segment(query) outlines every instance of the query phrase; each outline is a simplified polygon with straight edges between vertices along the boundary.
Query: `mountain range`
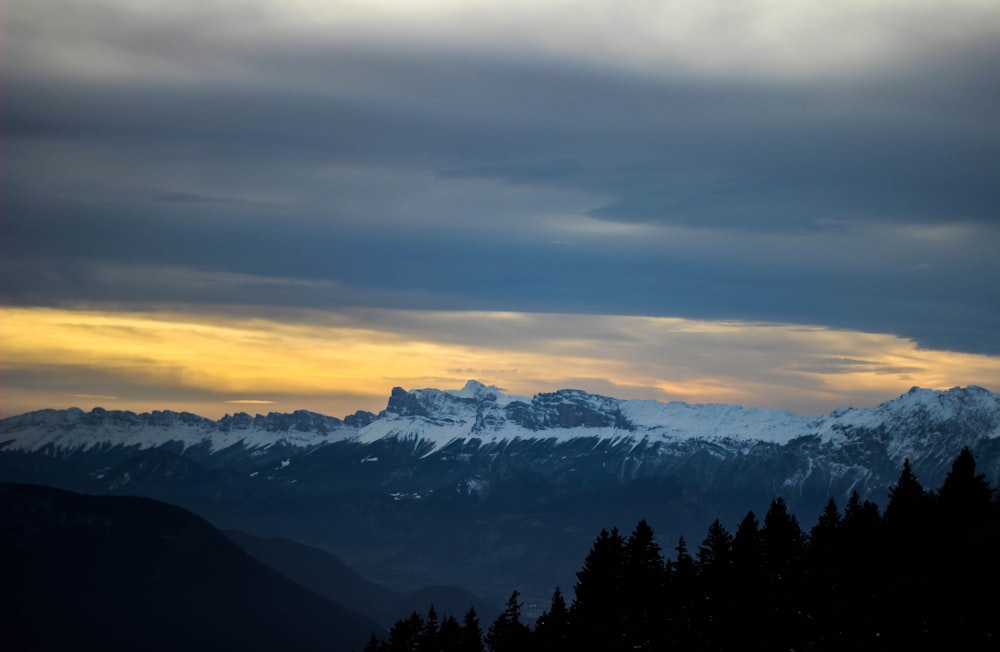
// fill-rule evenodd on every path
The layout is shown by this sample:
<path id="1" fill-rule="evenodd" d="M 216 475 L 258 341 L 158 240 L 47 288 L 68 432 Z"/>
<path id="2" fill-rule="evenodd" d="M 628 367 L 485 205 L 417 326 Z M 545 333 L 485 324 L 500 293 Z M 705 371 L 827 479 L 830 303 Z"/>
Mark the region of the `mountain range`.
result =
<path id="1" fill-rule="evenodd" d="M 831 496 L 843 507 L 852 491 L 883 506 L 905 459 L 926 487 L 938 486 L 961 448 L 968 447 L 993 487 L 1000 481 L 1000 396 L 976 386 L 941 391 L 915 388 L 891 401 L 870 408 L 845 408 L 817 417 L 769 409 L 619 399 L 568 389 L 521 398 L 471 380 L 459 390 L 394 388 L 381 413 L 360 411 L 341 419 L 310 412 L 228 415 L 218 421 L 171 411 L 42 410 L 0 420 L 0 481 L 37 483 L 92 493 L 148 496 L 186 507 L 218 526 L 264 537 L 284 537 L 329 552 L 363 575 L 406 590 L 435 585 L 460 586 L 497 603 L 516 588 L 529 600 L 546 601 L 555 584 L 567 589 L 596 532 L 605 527 L 628 529 L 642 518 L 653 525 L 664 548 L 670 551 L 680 536 L 695 545 L 715 517 L 730 528 L 750 509 L 762 515 L 771 499 L 781 495 L 806 528 Z"/>

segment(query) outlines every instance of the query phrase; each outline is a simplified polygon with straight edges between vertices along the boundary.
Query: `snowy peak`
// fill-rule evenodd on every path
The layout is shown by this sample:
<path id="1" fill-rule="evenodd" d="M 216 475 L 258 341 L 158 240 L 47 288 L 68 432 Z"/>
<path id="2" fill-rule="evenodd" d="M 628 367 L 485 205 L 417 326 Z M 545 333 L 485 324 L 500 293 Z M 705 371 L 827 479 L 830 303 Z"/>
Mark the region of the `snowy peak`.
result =
<path id="1" fill-rule="evenodd" d="M 865 427 L 872 428 L 882 426 L 888 428 L 900 429 L 920 423 L 935 422 L 964 421 L 985 426 L 994 420 L 1000 409 L 1000 396 L 975 385 L 962 388 L 958 387 L 943 391 L 914 387 L 897 398 L 870 408 L 849 408 L 836 410 L 822 419 L 827 422 L 839 422 L 842 426 Z M 989 437 L 1000 436 L 1000 430 L 989 430 Z"/>
<path id="2" fill-rule="evenodd" d="M 462 417 L 476 402 L 476 398 L 465 398 L 452 393 L 434 389 L 427 389 L 408 391 L 401 387 L 393 387 L 384 415 L 392 415 L 398 417 L 419 417 L 438 420 L 446 420 L 450 417 Z"/>
<path id="3" fill-rule="evenodd" d="M 973 385 L 963 388 L 956 387 L 945 391 L 938 391 L 916 387 L 911 388 L 907 393 L 894 400 L 883 405 L 890 406 L 901 412 L 920 411 L 929 414 L 934 414 L 939 417 L 948 417 L 963 412 L 994 408 L 1000 405 L 1000 397 L 981 387 Z"/>
<path id="4" fill-rule="evenodd" d="M 214 453 L 237 445 L 249 450 L 268 450 L 279 445 L 303 451 L 344 439 L 367 444 L 386 437 L 427 442 L 431 451 L 456 440 L 494 442 L 533 439 L 569 440 L 580 437 L 638 441 L 757 441 L 783 445 L 806 435 L 830 443 L 865 432 L 893 433 L 893 452 L 900 454 L 946 436 L 966 441 L 1000 437 L 1000 397 L 984 388 L 973 386 L 942 391 L 914 388 L 895 399 L 870 408 L 845 408 L 816 419 L 777 409 L 749 408 L 734 405 L 624 400 L 568 389 L 536 394 L 530 398 L 506 394 L 501 389 L 472 380 L 455 390 L 393 388 L 385 409 L 378 414 L 360 411 L 341 419 L 306 411 L 251 416 L 241 412 L 213 421 L 190 413 L 159 411 L 140 414 L 125 411 L 44 410 L 0 420 L 0 445 L 6 450 L 78 450 L 117 446 L 147 448 L 173 443 L 183 449 L 198 445 Z"/>
<path id="5" fill-rule="evenodd" d="M 505 406 L 513 402 L 529 400 L 516 396 L 508 396 L 497 387 L 485 385 L 475 380 L 469 380 L 463 388 L 458 390 L 420 389 L 408 391 L 401 387 L 393 387 L 385 413 L 400 416 L 419 416 L 427 418 L 438 418 L 459 417 L 490 406 Z"/>
<path id="6" fill-rule="evenodd" d="M 448 393 L 463 398 L 472 398 L 478 401 L 505 401 L 513 400 L 520 397 L 509 397 L 499 388 L 495 386 L 488 386 L 476 380 L 469 380 L 463 388 L 459 390 L 448 390 Z"/>
<path id="7" fill-rule="evenodd" d="M 408 391 L 400 387 L 393 388 L 387 407 L 380 416 L 394 418 L 419 418 L 438 425 L 468 424 L 468 436 L 497 432 L 510 425 L 518 430 L 537 432 L 544 430 L 574 428 L 612 428 L 628 431 L 635 428 L 621 413 L 621 400 L 586 393 L 580 390 L 565 389 L 550 393 L 540 393 L 529 399 L 517 396 L 508 396 L 495 387 L 489 387 L 476 381 L 470 381 L 460 390 L 423 389 Z"/>

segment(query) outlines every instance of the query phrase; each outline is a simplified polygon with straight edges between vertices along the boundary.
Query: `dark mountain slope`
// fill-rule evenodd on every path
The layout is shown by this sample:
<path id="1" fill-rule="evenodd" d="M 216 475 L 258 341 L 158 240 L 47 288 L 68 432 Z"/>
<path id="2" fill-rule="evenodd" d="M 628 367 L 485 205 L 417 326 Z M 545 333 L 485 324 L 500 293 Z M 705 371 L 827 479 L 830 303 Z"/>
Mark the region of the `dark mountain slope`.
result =
<path id="1" fill-rule="evenodd" d="M 0 583 L 3 587 L 0 626 L 8 650 L 213 650 L 312 650 L 337 651 L 360 650 L 377 625 L 327 599 L 310 592 L 257 561 L 205 521 L 183 509 L 144 498 L 83 495 L 40 486 L 0 484 Z"/>
<path id="2" fill-rule="evenodd" d="M 432 604 L 440 614 L 450 614 L 460 619 L 470 607 L 474 608 L 482 621 L 487 622 L 499 613 L 501 607 L 489 604 L 465 590 L 446 586 L 429 587 L 407 591 L 393 590 L 363 577 L 328 552 L 281 537 L 260 537 L 238 531 L 225 531 L 226 535 L 255 558 L 306 588 L 371 617 L 387 628 L 397 621 L 401 614 L 426 611 Z"/>

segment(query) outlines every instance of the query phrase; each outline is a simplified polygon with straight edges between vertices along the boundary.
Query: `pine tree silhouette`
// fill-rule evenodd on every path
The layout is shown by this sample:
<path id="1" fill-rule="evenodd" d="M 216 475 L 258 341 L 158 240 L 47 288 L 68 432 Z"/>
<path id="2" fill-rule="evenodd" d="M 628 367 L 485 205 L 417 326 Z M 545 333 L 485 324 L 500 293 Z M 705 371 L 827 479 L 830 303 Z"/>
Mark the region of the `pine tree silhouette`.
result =
<path id="1" fill-rule="evenodd" d="M 715 519 L 709 528 L 706 537 L 698 549 L 697 556 L 699 573 L 705 577 L 724 576 L 731 570 L 733 537 L 721 523 L 719 519 Z"/>
<path id="2" fill-rule="evenodd" d="M 787 505 L 780 496 L 771 501 L 761 532 L 765 580 L 764 589 L 771 607 L 766 620 L 770 625 L 765 632 L 768 647 L 775 649 L 794 649 L 801 646 L 805 618 L 811 614 L 803 613 L 802 594 L 804 587 L 804 567 L 805 539 L 796 517 L 789 512 Z"/>
<path id="3" fill-rule="evenodd" d="M 385 644 L 380 641 L 373 631 L 368 642 L 362 652 L 379 652 L 386 649 Z"/>
<path id="4" fill-rule="evenodd" d="M 937 500 L 940 512 L 946 519 L 954 534 L 961 536 L 970 536 L 970 529 L 987 521 L 992 507 L 993 492 L 984 474 L 976 474 L 976 463 L 971 450 L 965 447 L 957 457 L 937 493 Z"/>
<path id="5" fill-rule="evenodd" d="M 697 565 L 688 550 L 686 540 L 680 536 L 674 551 L 674 557 L 667 562 L 667 581 L 666 612 L 667 616 L 666 631 L 669 646 L 685 649 L 694 644 L 696 623 L 698 614 L 696 607 L 699 596 L 697 581 Z"/>
<path id="6" fill-rule="evenodd" d="M 879 649 L 881 623 L 879 617 L 880 612 L 888 607 L 885 603 L 885 579 L 886 569 L 883 561 L 886 554 L 882 517 L 876 504 L 868 499 L 861 501 L 858 492 L 853 490 L 845 508 L 841 528 L 842 548 L 841 552 L 842 570 L 841 582 L 847 605 L 842 607 L 850 610 L 850 615 L 839 620 L 838 631 L 842 632 L 843 640 L 864 649 Z"/>
<path id="7" fill-rule="evenodd" d="M 419 649 L 420 638 L 425 626 L 424 618 L 414 610 L 407 619 L 398 621 L 390 628 L 387 648 L 388 652 L 409 652 Z"/>
<path id="8" fill-rule="evenodd" d="M 438 615 L 436 609 L 431 605 L 424 620 L 423 627 L 418 635 L 417 644 L 417 649 L 421 652 L 430 652 L 438 647 L 439 627 Z"/>
<path id="9" fill-rule="evenodd" d="M 534 631 L 534 637 L 537 643 L 536 649 L 555 652 L 567 651 L 571 649 L 569 637 L 570 617 L 567 605 L 558 585 L 554 590 L 551 600 L 549 609 L 540 614 L 536 621 Z"/>
<path id="10" fill-rule="evenodd" d="M 519 601 L 520 593 L 515 590 L 508 599 L 504 610 L 497 618 L 490 627 L 485 638 L 486 643 L 492 652 L 525 652 L 529 647 L 531 640 L 531 630 L 521 619 L 521 611 L 524 604 Z"/>
<path id="11" fill-rule="evenodd" d="M 436 652 L 462 652 L 463 633 L 462 627 L 453 615 L 448 615 L 442 619 L 440 627 L 438 631 Z"/>
<path id="12" fill-rule="evenodd" d="M 808 574 L 806 578 L 808 590 L 804 592 L 804 601 L 807 605 L 809 616 L 813 621 L 813 628 L 823 632 L 823 640 L 829 646 L 838 646 L 840 650 L 846 644 L 842 621 L 852 615 L 842 608 L 846 598 L 844 581 L 847 571 L 846 565 L 847 559 L 842 543 L 844 536 L 843 528 L 844 520 L 837 506 L 835 499 L 831 497 L 809 534 L 809 544 L 807 548 L 806 567 Z"/>
<path id="13" fill-rule="evenodd" d="M 936 564 L 927 571 L 932 590 L 947 598 L 930 623 L 931 639 L 943 644 L 974 648 L 991 642 L 976 624 L 995 619 L 995 611 L 973 587 L 997 586 L 988 578 L 1000 579 L 1000 562 L 996 559 L 1000 550 L 1000 529 L 993 515 L 993 491 L 983 474 L 976 474 L 976 463 L 972 452 L 966 447 L 960 452 L 934 498 L 937 525 L 933 530 L 932 538 Z"/>
<path id="14" fill-rule="evenodd" d="M 892 645 L 911 646 L 927 640 L 931 628 L 926 608 L 920 603 L 927 599 L 929 584 L 927 560 L 934 554 L 933 533 L 935 527 L 932 509 L 932 496 L 919 481 L 912 469 L 910 461 L 906 458 L 898 480 L 890 490 L 889 499 L 883 518 L 885 538 L 884 580 L 886 589 L 882 602 L 896 607 L 884 620 L 883 639 Z"/>
<path id="15" fill-rule="evenodd" d="M 759 522 L 754 512 L 750 511 L 740 522 L 734 535 L 732 547 L 733 562 L 735 570 L 746 579 L 762 573 L 763 558 L 763 542 L 760 532 Z"/>
<path id="16" fill-rule="evenodd" d="M 624 561 L 622 569 L 621 590 L 622 607 L 624 612 L 623 632 L 626 649 L 637 650 L 652 649 L 662 643 L 662 628 L 659 623 L 664 607 L 664 592 L 666 577 L 666 569 L 660 546 L 656 543 L 653 530 L 645 520 L 640 520 L 624 544 Z"/>
<path id="17" fill-rule="evenodd" d="M 902 537 L 916 536 L 926 523 L 930 506 L 930 496 L 918 479 L 912 469 L 909 459 L 905 459 L 903 467 L 898 480 L 890 489 L 888 502 L 883 517 L 889 532 L 897 534 Z"/>
<path id="18" fill-rule="evenodd" d="M 485 652 L 485 648 L 483 638 L 483 633 L 479 621 L 478 616 L 474 608 L 470 607 L 464 616 L 462 626 L 462 632 L 460 652 Z"/>
<path id="19" fill-rule="evenodd" d="M 733 537 L 717 518 L 710 526 L 707 534 L 697 553 L 697 564 L 699 592 L 696 598 L 696 627 L 703 635 L 701 650 L 726 650 L 726 633 L 732 627 L 733 621 L 732 615 L 737 607 L 734 598 L 733 588 L 735 577 L 733 567 Z"/>
<path id="20" fill-rule="evenodd" d="M 591 645 L 595 648 L 610 651 L 618 650 L 623 646 L 624 617 L 621 580 L 625 561 L 624 540 L 616 528 L 609 531 L 603 528 L 585 558 L 582 569 L 577 572 L 577 581 L 574 588 L 575 593 L 570 609 L 575 645 Z"/>

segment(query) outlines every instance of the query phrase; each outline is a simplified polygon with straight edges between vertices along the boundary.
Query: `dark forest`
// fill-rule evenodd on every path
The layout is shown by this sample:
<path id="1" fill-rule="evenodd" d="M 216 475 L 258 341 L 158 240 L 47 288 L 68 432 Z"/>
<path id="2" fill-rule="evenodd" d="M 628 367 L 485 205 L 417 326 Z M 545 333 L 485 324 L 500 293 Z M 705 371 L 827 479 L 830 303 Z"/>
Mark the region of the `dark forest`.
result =
<path id="1" fill-rule="evenodd" d="M 762 520 L 751 510 L 731 531 L 716 519 L 696 549 L 681 537 L 670 555 L 664 555 L 650 524 L 640 520 L 627 536 L 615 528 L 600 531 L 579 570 L 570 601 L 557 586 L 547 610 L 531 623 L 524 618 L 517 589 L 512 592 L 503 612 L 491 623 L 481 625 L 474 609 L 458 616 L 437 613 L 432 604 L 424 615 L 415 612 L 395 623 L 384 641 L 373 634 L 365 652 L 511 652 L 591 649 L 606 650 L 888 650 L 914 644 L 961 649 L 986 649 L 997 642 L 995 589 L 1000 583 L 1000 503 L 968 448 L 961 452 L 937 491 L 925 489 L 906 461 L 883 509 L 853 493 L 842 510 L 832 498 L 811 529 L 804 530 L 781 497 L 774 498 Z"/>

